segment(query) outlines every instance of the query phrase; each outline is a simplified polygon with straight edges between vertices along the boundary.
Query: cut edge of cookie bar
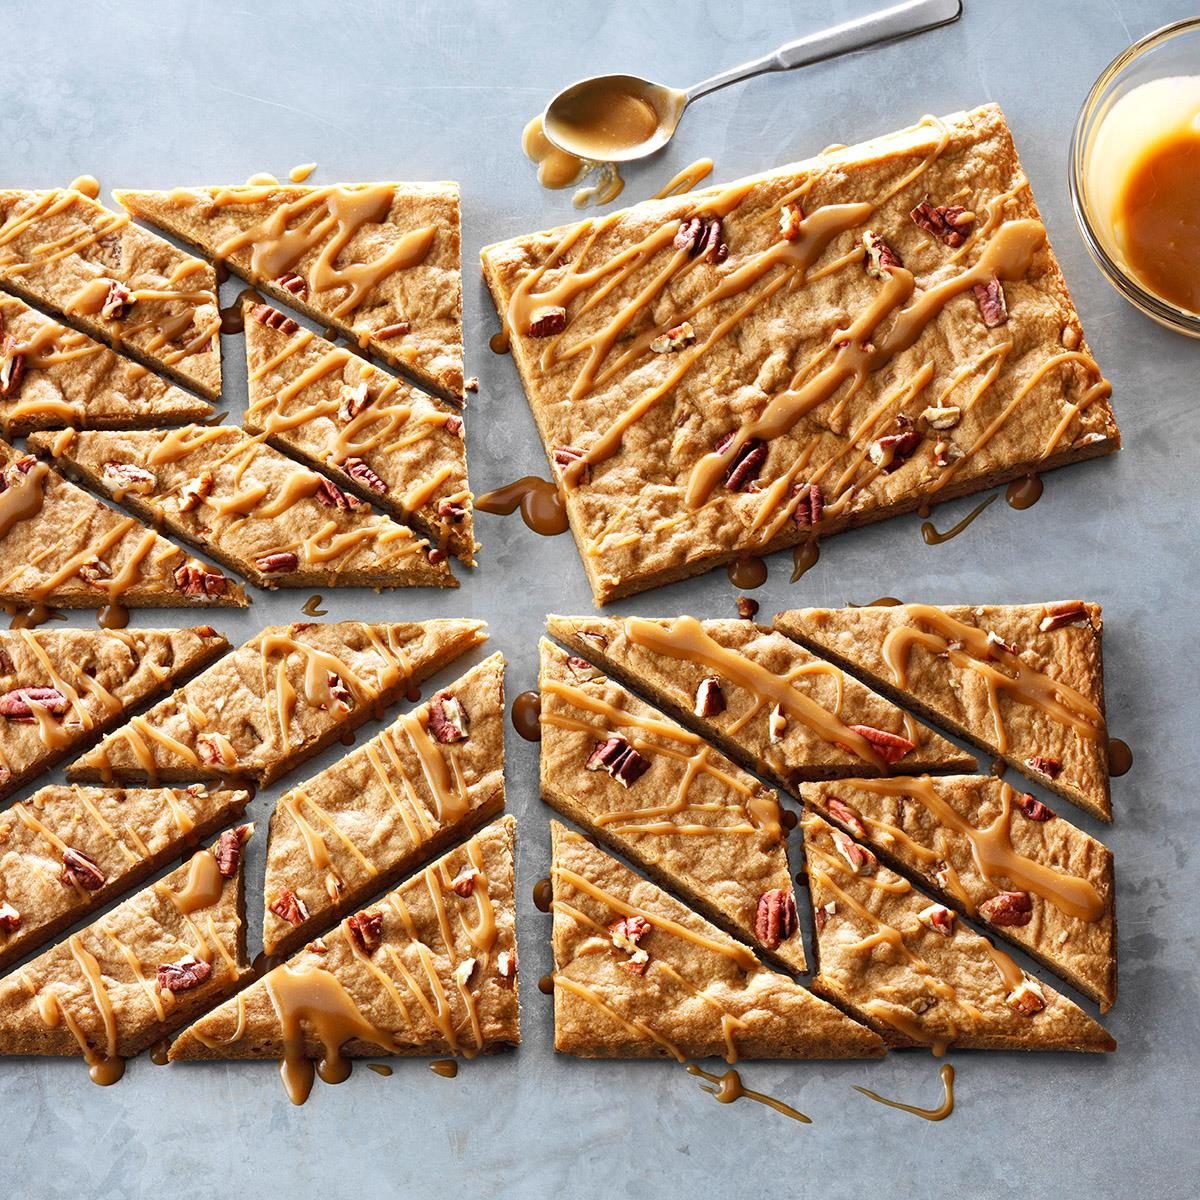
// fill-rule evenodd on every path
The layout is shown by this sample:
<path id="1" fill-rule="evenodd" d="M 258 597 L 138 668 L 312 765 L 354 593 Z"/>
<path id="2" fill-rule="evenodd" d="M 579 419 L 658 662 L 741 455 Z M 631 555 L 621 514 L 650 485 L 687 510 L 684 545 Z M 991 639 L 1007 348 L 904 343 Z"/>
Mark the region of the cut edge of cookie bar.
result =
<path id="1" fill-rule="evenodd" d="M 808 878 L 817 932 L 813 950 L 819 964 L 812 988 L 877 1031 L 892 1047 L 925 1046 L 939 1055 L 952 1048 L 991 1050 L 1112 1052 L 1117 1044 L 1108 1032 L 1072 1000 L 1032 975 L 987 939 L 959 923 L 951 912 L 882 864 L 869 850 L 810 810 L 802 819 Z M 946 1005 L 960 1006 L 962 1024 L 949 1017 L 949 1029 L 942 1025 Z M 876 944 L 893 948 L 887 957 L 874 955 Z M 921 1018 L 932 1011 L 937 1027 L 927 1026 Z M 918 953 L 908 939 L 920 939 Z M 886 977 L 899 970 L 900 978 Z"/>
<path id="2" fill-rule="evenodd" d="M 357 749 L 281 796 L 272 813 L 264 883 L 263 948 L 268 955 L 288 955 L 343 913 L 359 908 L 374 894 L 391 887 L 426 861 L 496 817 L 504 807 L 504 657 L 496 652 L 441 689 L 428 702 L 400 716 Z M 369 867 L 367 877 L 351 884 L 337 875 L 328 843 Z M 400 748 L 417 760 L 418 774 L 406 772 Z"/>
<path id="3" fill-rule="evenodd" d="M 672 1058 L 676 1061 L 722 1055 L 731 1064 L 741 1059 L 823 1059 L 880 1058 L 886 1051 L 885 1043 L 873 1030 L 784 974 L 766 968 L 750 951 L 659 886 L 633 871 L 556 820 L 551 820 L 552 856 L 555 1050 L 581 1058 Z M 604 911 L 595 917 L 585 909 L 600 905 Z"/>
<path id="4" fill-rule="evenodd" d="M 249 401 L 242 425 L 252 433 L 265 433 L 270 444 L 317 469 L 325 471 L 344 488 L 418 530 L 440 550 L 444 548 L 471 567 L 480 548 L 475 536 L 462 407 L 420 390 L 320 336 L 303 329 L 281 311 L 248 299 L 243 306 Z M 388 444 L 378 454 L 370 443 L 372 437 L 392 437 L 391 414 L 406 425 L 416 408 L 440 414 L 450 442 L 440 441 L 443 464 L 434 471 L 435 485 L 431 491 L 428 481 L 407 480 L 392 461 Z M 307 376 L 310 385 L 322 386 L 329 375 L 336 375 L 350 365 L 358 366 L 358 383 L 342 382 L 336 412 L 329 412 L 335 402 L 326 400 L 323 414 L 344 424 L 347 448 L 355 450 L 352 457 L 336 456 L 328 438 L 320 448 L 279 411 L 276 394 L 287 394 L 286 403 L 303 405 L 307 387 L 296 388 Z M 264 375 L 279 372 L 292 356 L 316 353 L 318 360 L 281 388 L 273 388 Z M 432 430 L 420 440 L 426 442 L 437 433 Z M 381 435 L 372 432 L 375 425 L 383 426 Z M 354 436 L 361 429 L 367 442 Z"/>
<path id="5" fill-rule="evenodd" d="M 986 751 L 1103 822 L 1112 823 L 1102 661 L 1102 618 L 1100 605 L 1074 600 L 1034 605 L 902 605 L 831 609 L 797 609 L 777 613 L 773 627 L 813 652 L 829 659 L 896 701 Z M 888 658 L 889 639 L 910 628 L 905 619 L 911 612 L 916 620 L 941 619 L 949 629 L 925 629 L 931 654 L 941 645 L 961 656 L 966 669 L 987 678 L 997 662 L 1005 676 L 1028 677 L 1031 686 L 1048 686 L 1067 718 L 1049 726 L 1086 731 L 1074 740 L 1067 764 L 1049 752 L 1049 745 L 1025 744 L 1020 752 L 1009 744 L 1009 729 L 1022 714 L 1022 706 L 1013 705 L 1002 719 L 998 699 L 988 701 L 991 710 L 977 729 L 964 724 L 940 698 L 944 690 L 916 689 L 896 676 Z M 1087 644 L 1069 659 L 1079 674 L 1072 686 L 1022 660 L 1032 636 L 1037 640 L 1035 661 L 1051 660 L 1074 629 Z"/>
<path id="6" fill-rule="evenodd" d="M 777 795 L 706 742 L 607 677 L 600 670 L 543 638 L 539 643 L 541 710 L 540 777 L 542 799 L 618 854 L 625 856 L 664 890 L 671 891 L 728 934 L 747 942 L 778 969 L 795 975 L 808 970 L 787 854 L 787 830 Z M 723 827 L 717 819 L 687 821 L 687 790 L 698 776 L 707 776 L 711 790 L 704 807 L 719 809 L 734 824 Z M 636 800 L 620 801 L 657 762 L 664 764 L 641 790 L 651 817 L 666 818 L 639 828 Z M 603 795 L 592 800 L 578 782 L 593 778 Z M 671 784 L 680 804 L 681 823 L 672 820 Z M 580 733 L 586 735 L 573 758 L 566 758 L 567 749 Z M 695 868 L 707 859 L 717 870 L 707 879 Z M 674 863 L 659 849 L 668 838 L 673 844 Z M 605 700 L 589 684 L 616 689 Z M 681 772 L 680 779 L 663 782 L 662 771 Z M 588 729 L 580 726 L 588 715 L 601 724 Z M 673 837 L 667 825 L 682 825 Z"/>
<path id="7" fill-rule="evenodd" d="M 929 480 L 913 480 L 910 473 L 898 486 L 865 507 L 831 502 L 826 497 L 816 525 L 798 520 L 799 500 L 782 498 L 783 516 L 764 522 L 763 535 L 729 540 L 728 531 L 696 534 L 703 544 L 687 546 L 688 537 L 679 535 L 683 547 L 677 554 L 668 548 L 659 556 L 644 555 L 645 539 L 617 546 L 605 516 L 603 533 L 584 527 L 581 512 L 590 493 L 618 503 L 621 483 L 611 495 L 602 488 L 568 486 L 566 496 L 571 525 L 596 601 L 600 604 L 691 576 L 746 555 L 763 555 L 835 532 L 915 510 L 932 497 L 942 502 L 1074 462 L 1107 454 L 1119 448 L 1120 438 L 1108 400 L 1109 385 L 1101 379 L 1100 383 L 1070 401 L 1072 417 L 1087 406 L 1096 414 L 1089 423 L 1098 426 L 1074 445 L 1064 445 L 1061 432 L 1033 447 L 1038 435 L 1030 432 L 1028 452 L 1004 461 L 983 461 L 972 475 L 952 461 L 935 470 L 933 460 L 921 468 Z M 986 136 L 996 140 L 1013 173 L 1023 181 L 1022 215 L 1038 223 L 1042 241 L 1033 253 L 1038 269 L 1038 285 L 1045 304 L 1056 312 L 1069 347 L 1060 360 L 1094 363 L 1065 283 L 1019 163 L 1006 122 L 997 105 L 987 105 L 970 112 L 953 114 L 936 123 L 931 119 L 913 128 L 725 185 L 662 201 L 650 201 L 604 218 L 605 228 L 629 215 L 642 215 L 637 237 L 654 218 L 665 227 L 686 218 L 691 211 L 720 205 L 721 198 L 761 183 L 783 186 L 779 180 L 876 164 L 902 153 L 914 157 L 937 142 L 936 129 L 953 127 L 969 146 Z M 562 239 L 580 226 L 567 226 L 485 247 L 481 253 L 484 275 L 506 329 L 510 323 L 504 315 L 524 280 L 542 264 Z M 552 413 L 563 404 L 563 381 L 547 382 L 536 363 L 544 344 L 510 332 L 514 356 L 553 473 L 575 482 L 580 463 L 554 463 L 556 443 L 563 438 L 552 429 Z M 734 517 L 732 508 L 725 523 L 748 529 L 749 515 Z M 622 452 L 617 450 L 615 459 L 604 453 L 596 463 L 597 469 L 614 464 Z M 887 430 L 872 427 L 862 440 L 864 460 L 869 439 Z M 649 379 L 639 384 L 639 396 L 658 391 Z M 929 451 L 927 446 L 906 455 L 923 463 Z M 935 389 L 923 394 L 920 404 L 934 404 Z M 990 439 L 990 434 L 968 451 L 967 458 Z M 788 434 L 808 428 L 803 419 Z M 872 483 L 882 475 L 877 469 L 867 482 Z M 648 370 L 642 356 L 638 369 Z M 669 360 L 669 353 L 650 357 Z M 940 318 L 939 306 L 930 324 Z M 1064 350 L 1056 339 L 1054 350 Z"/>
<path id="8" fill-rule="evenodd" d="M 130 214 L 163 230 L 214 261 L 222 262 L 265 294 L 322 325 L 332 327 L 363 348 L 367 348 L 424 389 L 446 400 L 464 402 L 461 265 L 461 204 L 457 182 L 382 182 L 311 185 L 284 183 L 183 187 L 166 190 L 114 189 L 113 196 Z M 327 216 L 316 226 L 333 234 L 323 245 L 342 235 L 348 239 L 338 258 L 347 259 L 348 247 L 365 227 L 383 231 L 385 219 L 404 201 L 419 209 L 424 203 L 450 209 L 447 228 L 457 252 L 453 266 L 454 288 L 450 319 L 456 336 L 444 341 L 435 338 L 436 350 L 406 344 L 419 318 L 412 310 L 401 311 L 394 297 L 386 297 L 368 324 L 347 319 L 341 309 L 355 287 L 337 278 L 338 267 L 330 267 L 334 280 L 327 289 L 335 299 L 329 305 L 316 303 L 310 265 L 307 278 L 297 274 L 303 260 L 319 243 L 305 244 L 298 255 L 278 254 L 278 242 L 283 233 L 307 224 L 314 204 L 324 204 Z M 363 301 L 383 279 L 424 264 L 440 230 L 432 224 L 397 231 L 372 262 L 397 263 L 371 283 Z M 236 203 L 268 209 L 259 223 L 223 238 L 207 221 L 220 207 Z M 444 307 L 444 287 L 438 280 L 426 281 L 437 307 Z M 264 230 L 265 237 L 250 237 L 251 230 Z M 368 275 L 367 264 L 355 264 Z"/>
<path id="9" fill-rule="evenodd" d="M 1014 944 L 1098 1004 L 1102 1014 L 1112 1009 L 1117 989 L 1117 952 L 1113 855 L 1108 848 L 1031 796 L 992 776 L 895 777 L 886 780 L 852 779 L 801 785 L 803 804 L 869 847 L 889 868 L 919 884 L 938 900 Z M 957 847 L 956 865 L 946 857 L 952 845 Z M 1017 824 L 1018 849 L 1013 843 L 1013 821 Z"/>

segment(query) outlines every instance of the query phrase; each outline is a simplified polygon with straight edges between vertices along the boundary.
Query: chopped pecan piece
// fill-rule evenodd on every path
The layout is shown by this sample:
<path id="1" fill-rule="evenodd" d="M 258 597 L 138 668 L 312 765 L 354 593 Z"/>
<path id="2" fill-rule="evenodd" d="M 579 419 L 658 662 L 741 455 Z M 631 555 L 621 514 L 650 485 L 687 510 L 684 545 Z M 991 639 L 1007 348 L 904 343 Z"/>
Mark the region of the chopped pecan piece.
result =
<path id="1" fill-rule="evenodd" d="M 883 472 L 889 474 L 897 469 L 912 456 L 921 443 L 922 435 L 918 430 L 909 429 L 900 433 L 886 435 L 875 440 L 868 446 L 868 456 L 872 463 L 882 468 Z"/>
<path id="2" fill-rule="evenodd" d="M 472 866 L 463 868 L 450 883 L 451 890 L 461 897 L 469 897 L 474 890 L 476 877 L 481 873 Z"/>
<path id="3" fill-rule="evenodd" d="M 216 766 L 225 766 L 232 765 L 228 761 L 226 750 L 232 748 L 224 735 L 217 733 L 201 733 L 196 740 L 196 746 L 200 760 L 207 765 Z"/>
<path id="4" fill-rule="evenodd" d="M 644 975 L 648 965 L 649 957 L 648 952 L 639 946 L 640 939 L 651 929 L 650 923 L 638 914 L 615 921 L 608 928 L 613 946 L 629 955 L 628 961 L 619 964 L 625 969 L 636 975 Z"/>
<path id="5" fill-rule="evenodd" d="M 715 716 L 725 711 L 726 707 L 726 701 L 718 678 L 711 676 L 701 680 L 696 692 L 694 706 L 694 712 L 696 716 L 703 718 Z"/>
<path id="6" fill-rule="evenodd" d="M 986 636 L 988 644 L 990 650 L 1002 650 L 1010 654 L 1015 655 L 1020 654 L 1017 645 L 1006 641 L 992 630 L 988 630 Z"/>
<path id="7" fill-rule="evenodd" d="M 776 744 L 783 740 L 787 727 L 787 719 L 779 705 L 774 705 L 770 711 L 768 718 L 768 739 L 770 744 Z"/>
<path id="8" fill-rule="evenodd" d="M 468 511 L 464 503 L 449 499 L 443 499 L 437 506 L 437 515 L 441 521 L 451 524 L 460 524 L 465 520 Z"/>
<path id="9" fill-rule="evenodd" d="M 251 311 L 252 318 L 262 325 L 275 329 L 284 334 L 289 336 L 300 331 L 298 323 L 279 310 L 267 304 L 257 304 Z"/>
<path id="10" fill-rule="evenodd" d="M 882 280 L 892 269 L 902 265 L 899 256 L 878 233 L 869 230 L 863 232 L 862 241 L 866 254 L 865 268 L 869 276 Z"/>
<path id="11" fill-rule="evenodd" d="M 212 568 L 206 567 L 196 562 L 183 565 L 176 569 L 173 576 L 176 587 L 186 596 L 196 597 L 200 596 L 213 597 L 224 595 L 228 589 L 228 580 L 222 573 Z"/>
<path id="12" fill-rule="evenodd" d="M 738 596 L 736 600 L 736 606 L 739 618 L 749 620 L 753 620 L 759 611 L 760 607 L 759 602 L 750 597 Z"/>
<path id="13" fill-rule="evenodd" d="M 298 926 L 308 919 L 308 911 L 303 902 L 288 888 L 283 888 L 276 899 L 269 906 L 270 911 L 282 919 L 294 925 Z"/>
<path id="14" fill-rule="evenodd" d="M 985 327 L 992 328 L 1003 326 L 1008 320 L 1008 314 L 1005 295 L 1002 284 L 999 279 L 993 276 L 987 283 L 975 285 L 973 292 Z"/>
<path id="15" fill-rule="evenodd" d="M 362 380 L 358 385 L 342 384 L 340 391 L 340 400 L 338 412 L 339 419 L 344 423 L 348 423 L 355 419 L 370 403 L 371 397 L 368 383 Z"/>
<path id="16" fill-rule="evenodd" d="M 527 331 L 528 336 L 539 338 L 553 336 L 563 331 L 567 323 L 567 313 L 565 307 L 553 305 L 546 305 L 534 309 L 531 314 L 529 327 Z"/>
<path id="17" fill-rule="evenodd" d="M 477 393 L 479 389 L 480 383 L 478 376 L 470 376 L 464 380 L 463 389 L 466 392 Z"/>
<path id="18" fill-rule="evenodd" d="M 934 445 L 934 461 L 937 466 L 943 468 L 962 458 L 964 454 L 963 450 L 952 441 L 947 439 L 939 439 Z"/>
<path id="19" fill-rule="evenodd" d="M 945 937 L 951 936 L 954 931 L 956 915 L 951 909 L 939 904 L 934 904 L 927 907 L 918 913 L 918 919 L 929 928 Z"/>
<path id="20" fill-rule="evenodd" d="M 466 989 L 477 966 L 477 961 L 473 956 L 460 961 L 453 971 L 453 977 L 460 988 Z"/>
<path id="21" fill-rule="evenodd" d="M 965 239 L 964 229 L 974 223 L 976 215 L 960 205 L 934 206 L 925 201 L 910 211 L 910 217 L 916 225 L 951 248 L 958 248 Z"/>
<path id="22" fill-rule="evenodd" d="M 815 909 L 813 914 L 816 931 L 820 933 L 825 927 L 829 918 L 837 913 L 836 902 L 831 900 L 824 905 Z"/>
<path id="23" fill-rule="evenodd" d="M 650 349 L 656 353 L 674 353 L 697 341 L 695 331 L 690 322 L 684 321 L 656 337 L 650 342 Z"/>
<path id="24" fill-rule="evenodd" d="M 1064 766 L 1059 759 L 1050 756 L 1036 755 L 1026 759 L 1026 765 L 1031 769 L 1043 775 L 1052 780 L 1056 779 L 1061 773 Z"/>
<path id="25" fill-rule="evenodd" d="M 261 556 L 253 561 L 256 569 L 265 574 L 273 574 L 294 572 L 298 569 L 299 561 L 297 553 L 290 551 L 280 551 Z"/>
<path id="26" fill-rule="evenodd" d="M 202 984 L 208 980 L 213 972 L 211 964 L 189 955 L 174 963 L 162 964 L 157 965 L 157 983 L 160 990 L 175 993 L 185 991 Z"/>
<path id="27" fill-rule="evenodd" d="M 942 431 L 952 428 L 957 425 L 961 417 L 961 407 L 953 405 L 946 406 L 929 406 L 921 414 L 921 419 L 927 428 Z"/>
<path id="28" fill-rule="evenodd" d="M 153 492 L 157 485 L 157 479 L 154 473 L 134 464 L 109 461 L 102 466 L 102 479 L 106 485 L 122 493 L 132 493 L 136 495 L 147 495 Z"/>
<path id="29" fill-rule="evenodd" d="M 351 711 L 356 705 L 356 700 L 353 694 L 339 675 L 331 670 L 326 672 L 326 685 L 330 701 L 330 709 L 334 711 L 347 712 Z"/>
<path id="30" fill-rule="evenodd" d="M 832 836 L 835 848 L 857 875 L 868 875 L 873 873 L 877 865 L 876 857 L 871 851 L 860 845 L 840 829 L 832 829 Z"/>
<path id="31" fill-rule="evenodd" d="M 92 557 L 80 566 L 77 572 L 78 576 L 84 581 L 95 586 L 101 586 L 103 582 L 112 578 L 112 571 L 110 566 L 98 558 Z"/>
<path id="32" fill-rule="evenodd" d="M 867 740 L 889 766 L 902 759 L 915 748 L 914 743 L 899 735 L 864 725 L 851 725 L 851 729 Z"/>
<path id="33" fill-rule="evenodd" d="M 1029 793 L 1023 793 L 1016 796 L 1015 803 L 1024 816 L 1031 821 L 1042 823 L 1055 818 L 1056 814 L 1046 805 Z"/>
<path id="34" fill-rule="evenodd" d="M 682 221 L 674 239 L 674 246 L 678 249 L 687 251 L 690 257 L 695 258 L 700 257 L 715 265 L 724 262 L 730 252 L 724 240 L 722 221 L 717 217 L 702 218 L 698 216 Z"/>
<path id="35" fill-rule="evenodd" d="M 799 497 L 792 517 L 798 526 L 809 529 L 819 524 L 822 518 L 824 505 L 823 493 L 820 484 L 798 484 L 793 493 Z"/>
<path id="36" fill-rule="evenodd" d="M 435 695 L 429 704 L 429 731 L 438 743 L 449 744 L 467 740 L 469 736 L 469 724 L 468 715 L 461 702 L 448 691 L 442 691 Z"/>
<path id="37" fill-rule="evenodd" d="M 346 924 L 351 935 L 365 953 L 369 955 L 381 944 L 384 917 L 382 911 L 372 910 L 355 914 L 347 919 Z"/>
<path id="38" fill-rule="evenodd" d="M 795 241 L 799 238 L 804 215 L 800 206 L 794 203 L 787 203 L 782 206 L 780 212 L 780 233 L 783 240 L 791 242 Z"/>
<path id="39" fill-rule="evenodd" d="M 15 665 L 7 650 L 0 646 L 0 675 L 12 675 L 15 671 Z"/>
<path id="40" fill-rule="evenodd" d="M 6 901 L 0 903 L 0 933 L 12 933 L 20 927 L 22 920 L 20 912 Z"/>
<path id="41" fill-rule="evenodd" d="M 274 280 L 277 286 L 293 295 L 303 299 L 308 295 L 308 285 L 304 278 L 294 273 L 285 273 Z"/>
<path id="42" fill-rule="evenodd" d="M 563 470 L 576 463 L 586 459 L 586 453 L 580 449 L 565 446 L 556 448 L 553 453 L 554 464 Z M 585 483 L 589 481 L 591 472 L 590 465 L 585 465 L 580 481 Z"/>
<path id="43" fill-rule="evenodd" d="M 324 507 L 337 509 L 343 511 L 351 511 L 361 506 L 362 502 L 358 498 L 347 493 L 330 480 L 322 479 L 319 484 L 314 495 L 318 503 Z"/>
<path id="44" fill-rule="evenodd" d="M 76 885 L 88 891 L 96 891 L 106 884 L 106 877 L 97 864 L 88 856 L 68 846 L 62 854 L 62 871 L 59 880 L 65 885 Z"/>
<path id="45" fill-rule="evenodd" d="M 511 989 L 518 973 L 518 961 L 516 951 L 503 950 L 496 957 L 496 969 L 500 982 L 499 986 Z"/>
<path id="46" fill-rule="evenodd" d="M 774 950 L 797 930 L 798 922 L 794 898 L 791 892 L 780 889 L 772 889 L 762 894 L 758 901 L 755 924 L 755 936 L 767 949 Z"/>
<path id="47" fill-rule="evenodd" d="M 223 832 L 218 842 L 214 856 L 221 876 L 225 878 L 232 878 L 236 873 L 240 864 L 243 841 L 249 830 L 249 826 L 243 826 Z"/>
<path id="48" fill-rule="evenodd" d="M 865 838 L 866 830 L 859 816 L 854 808 L 835 797 L 831 797 L 826 804 L 831 816 L 843 825 L 847 827 L 856 838 Z"/>
<path id="49" fill-rule="evenodd" d="M 1043 616 L 1039 624 L 1039 631 L 1047 632 L 1071 625 L 1085 623 L 1089 620 L 1086 606 L 1080 601 L 1070 601 L 1046 605 L 1043 610 Z"/>
<path id="50" fill-rule="evenodd" d="M 19 392 L 26 368 L 26 355 L 17 351 L 17 340 L 11 335 L 5 334 L 0 345 L 0 397 L 11 398 Z"/>
<path id="51" fill-rule="evenodd" d="M 388 486 L 371 468 L 363 459 L 355 457 L 351 457 L 344 460 L 343 467 L 347 474 L 358 481 L 369 490 L 378 494 L 386 494 L 389 490 Z"/>
<path id="52" fill-rule="evenodd" d="M 57 716 L 66 712 L 68 705 L 66 696 L 56 688 L 48 687 L 32 687 L 15 689 L 0 696 L 0 715 L 11 721 L 29 723 L 35 720 L 34 706 L 50 714 Z"/>
<path id="53" fill-rule="evenodd" d="M 1031 977 L 1026 976 L 1021 984 L 1006 996 L 1006 1004 L 1022 1015 L 1031 1017 L 1044 1009 L 1046 1005 L 1044 993 L 1039 983 Z"/>
<path id="54" fill-rule="evenodd" d="M 449 414 L 446 418 L 444 427 L 447 432 L 453 436 L 462 438 L 464 431 L 464 423 L 462 417 L 456 414 Z"/>
<path id="55" fill-rule="evenodd" d="M 586 682 L 601 677 L 601 672 L 585 659 L 573 655 L 566 658 L 566 664 L 576 678 Z"/>
<path id="56" fill-rule="evenodd" d="M 445 550 L 440 547 L 430 547 L 427 551 L 427 559 L 431 565 L 437 565 L 445 561 L 447 557 Z"/>
<path id="57" fill-rule="evenodd" d="M 651 766 L 650 760 L 644 757 L 623 738 L 614 736 L 596 744 L 585 765 L 588 771 L 606 770 L 622 787 L 629 788 L 641 778 Z"/>
<path id="58" fill-rule="evenodd" d="M 111 280 L 105 300 L 100 310 L 100 317 L 105 320 L 118 321 L 125 320 L 129 315 L 136 300 L 131 291 L 122 284 Z"/>
<path id="59" fill-rule="evenodd" d="M 376 331 L 375 336 L 377 340 L 389 340 L 393 338 L 406 336 L 411 330 L 411 323 L 407 321 L 398 321 L 382 327 Z"/>
<path id="60" fill-rule="evenodd" d="M 768 451 L 766 442 L 759 439 L 749 439 L 736 452 L 726 471 L 725 478 L 725 485 L 730 491 L 741 492 L 756 479 L 767 459 Z M 735 438 L 733 433 L 728 433 L 717 442 L 715 449 L 718 454 L 723 454 Z"/>
<path id="61" fill-rule="evenodd" d="M 187 482 L 181 487 L 178 498 L 178 508 L 181 513 L 193 511 L 198 508 L 204 499 L 211 494 L 214 486 L 214 478 L 211 472 L 205 471 L 196 478 Z"/>
<path id="62" fill-rule="evenodd" d="M 1032 914 L 1032 902 L 1028 893 L 1021 891 L 1009 891 L 999 893 L 978 905 L 978 912 L 981 918 L 997 926 L 1024 926 L 1030 922 Z"/>

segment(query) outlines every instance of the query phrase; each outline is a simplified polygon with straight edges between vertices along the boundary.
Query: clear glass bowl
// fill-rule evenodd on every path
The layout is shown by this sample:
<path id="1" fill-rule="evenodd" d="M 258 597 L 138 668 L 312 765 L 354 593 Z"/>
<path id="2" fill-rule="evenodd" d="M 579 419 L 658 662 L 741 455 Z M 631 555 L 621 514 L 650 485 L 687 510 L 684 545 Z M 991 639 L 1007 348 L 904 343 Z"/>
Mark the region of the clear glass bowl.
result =
<path id="1" fill-rule="evenodd" d="M 1172 76 L 1200 76 L 1200 18 L 1191 18 L 1168 25 L 1144 37 L 1120 54 L 1099 76 L 1084 102 L 1075 125 L 1070 150 L 1069 181 L 1071 199 L 1085 244 L 1110 283 L 1128 300 L 1153 319 L 1174 330 L 1200 338 L 1200 315 L 1179 307 L 1148 290 L 1129 270 L 1104 223 L 1097 220 L 1088 184 L 1089 159 L 1100 124 L 1116 102 L 1133 89 L 1152 80 Z"/>

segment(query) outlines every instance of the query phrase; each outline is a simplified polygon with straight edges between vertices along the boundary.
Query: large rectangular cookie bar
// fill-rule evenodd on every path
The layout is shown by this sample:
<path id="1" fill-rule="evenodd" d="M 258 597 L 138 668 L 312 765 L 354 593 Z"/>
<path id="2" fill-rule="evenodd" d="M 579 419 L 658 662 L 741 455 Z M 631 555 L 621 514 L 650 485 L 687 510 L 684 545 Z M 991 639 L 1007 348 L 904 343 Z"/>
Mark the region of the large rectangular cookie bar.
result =
<path id="1" fill-rule="evenodd" d="M 601 603 L 698 573 L 739 556 L 758 555 L 1119 448 L 1119 436 L 1108 400 L 1110 389 L 1092 358 L 1000 109 L 991 104 L 753 177 L 486 247 L 481 259 L 549 458 L 565 490 L 569 518 L 596 598 Z"/>

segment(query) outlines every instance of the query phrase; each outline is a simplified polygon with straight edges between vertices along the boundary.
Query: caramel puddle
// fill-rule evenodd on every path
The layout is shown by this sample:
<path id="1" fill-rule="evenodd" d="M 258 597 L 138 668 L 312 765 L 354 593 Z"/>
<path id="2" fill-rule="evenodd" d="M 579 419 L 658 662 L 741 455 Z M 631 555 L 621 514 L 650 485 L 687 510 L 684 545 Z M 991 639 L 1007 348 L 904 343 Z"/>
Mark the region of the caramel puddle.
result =
<path id="1" fill-rule="evenodd" d="M 738 1071 L 730 1068 L 720 1076 L 706 1071 L 695 1064 L 687 1064 L 686 1069 L 689 1074 L 705 1079 L 717 1086 L 709 1087 L 701 1084 L 702 1090 L 714 1096 L 719 1103 L 729 1104 L 739 1099 L 748 1099 L 764 1105 L 801 1123 L 812 1124 L 811 1118 L 782 1101 L 758 1091 L 746 1088 Z"/>
<path id="2" fill-rule="evenodd" d="M 952 1114 L 954 1107 L 954 1087 L 955 1071 L 953 1066 L 947 1063 L 941 1066 L 939 1073 L 943 1087 L 943 1102 L 935 1108 L 924 1108 L 885 1098 L 869 1089 L 854 1084 L 854 1089 L 876 1102 L 911 1114 L 933 1122 L 944 1120 Z"/>

